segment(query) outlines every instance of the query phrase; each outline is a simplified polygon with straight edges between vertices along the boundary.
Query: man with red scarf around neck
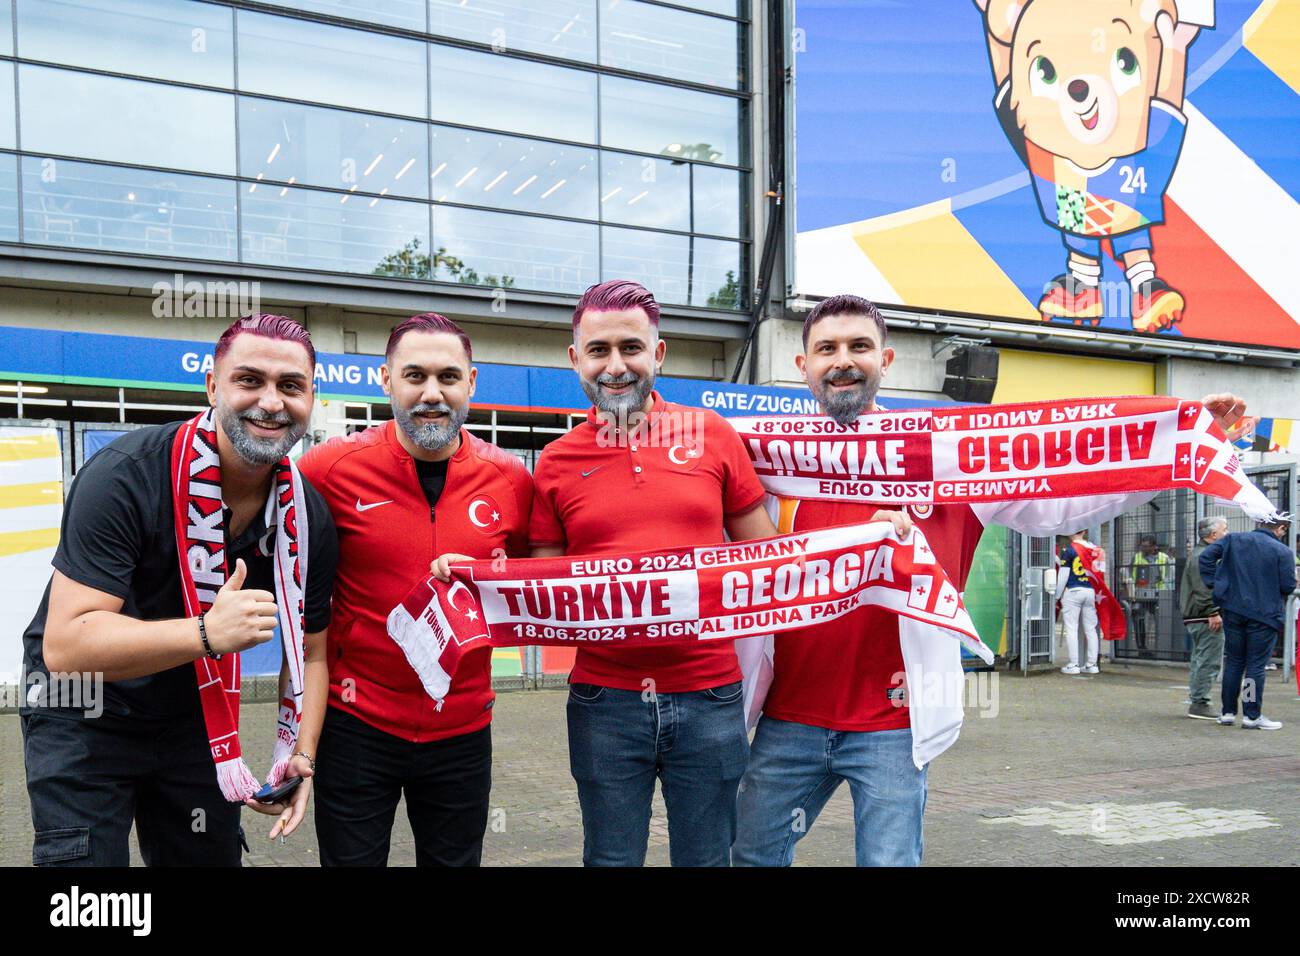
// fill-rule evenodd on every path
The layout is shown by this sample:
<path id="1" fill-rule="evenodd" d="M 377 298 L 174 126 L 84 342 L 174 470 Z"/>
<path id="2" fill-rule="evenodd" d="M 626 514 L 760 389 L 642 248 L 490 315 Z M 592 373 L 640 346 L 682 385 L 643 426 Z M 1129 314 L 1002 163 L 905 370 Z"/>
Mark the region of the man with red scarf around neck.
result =
<path id="1" fill-rule="evenodd" d="M 83 714 L 59 701 L 28 699 L 22 711 L 27 777 L 35 834 L 33 861 L 36 865 L 128 865 L 132 818 L 146 865 L 240 865 L 240 803 L 224 800 L 214 763 L 231 752 L 238 758 L 237 736 L 215 743 L 196 677 L 196 661 L 230 674 L 230 656 L 268 641 L 288 613 L 304 629 L 301 714 L 296 740 L 282 727 L 287 762 L 281 773 L 304 780 L 284 805 L 244 800 L 251 809 L 278 816 L 269 836 L 287 836 L 300 824 L 308 802 L 316 738 L 324 715 L 327 687 L 325 644 L 337 547 L 333 522 L 321 496 L 305 481 L 300 489 L 303 508 L 285 527 L 265 525 L 276 472 L 305 432 L 313 403 L 314 350 L 306 330 L 292 318 L 261 314 L 239 319 L 218 339 L 206 384 L 211 416 L 201 416 L 208 467 L 197 473 L 207 478 L 215 456 L 221 485 L 205 484 L 222 509 L 203 530 L 217 532 L 209 575 L 224 566 L 224 581 L 204 615 L 186 615 L 173 497 L 173 445 L 191 421 L 141 428 L 119 438 L 82 466 L 68 494 L 51 584 L 23 640 L 26 673 L 70 672 L 103 679 L 103 715 Z M 275 540 L 287 533 L 307 541 L 301 608 L 280 607 Z M 238 678 L 217 689 L 234 698 L 237 725 Z"/>
<path id="2" fill-rule="evenodd" d="M 772 640 L 771 683 L 764 698 L 749 704 L 749 713 L 763 712 L 752 744 L 749 765 L 739 789 L 734 865 L 790 865 L 795 848 L 840 783 L 848 781 L 854 803 L 857 865 L 920 865 L 928 764 L 918 768 L 913 758 L 913 722 L 918 719 L 921 688 L 911 688 L 918 718 L 909 713 L 906 684 L 899 679 L 907 670 L 896 619 L 873 615 L 864 607 L 857 615 L 778 635 Z M 887 345 L 884 318 L 870 301 L 844 294 L 822 301 L 804 319 L 803 352 L 794 360 L 823 412 L 843 425 L 878 409 L 874 399 L 895 354 Z M 983 527 L 993 522 L 1042 536 L 1066 524 L 1094 525 L 1153 497 L 1149 494 L 1099 496 L 1085 499 L 1032 500 L 978 505 L 911 506 L 891 516 L 901 537 L 918 524 L 951 580 L 961 590 L 964 586 Z M 877 505 L 770 497 L 769 503 L 780 534 L 857 523 L 882 515 Z M 1223 428 L 1237 421 L 1245 404 L 1228 395 L 1209 396 L 1202 400 Z M 938 669 L 961 672 L 957 643 L 909 648 L 909 657 L 921 652 L 943 655 Z M 753 676 L 763 665 L 754 655 L 761 657 L 763 638 L 738 643 L 747 681 L 762 686 Z M 939 752 L 956 738 L 955 729 L 927 753 Z"/>

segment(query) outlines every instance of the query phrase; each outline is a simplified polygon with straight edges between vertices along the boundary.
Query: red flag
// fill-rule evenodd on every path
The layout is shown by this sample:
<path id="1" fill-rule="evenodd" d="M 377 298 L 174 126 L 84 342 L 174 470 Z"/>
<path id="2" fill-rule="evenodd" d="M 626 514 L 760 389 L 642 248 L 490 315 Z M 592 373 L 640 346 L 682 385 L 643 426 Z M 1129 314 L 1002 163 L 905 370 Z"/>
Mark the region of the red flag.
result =
<path id="1" fill-rule="evenodd" d="M 1097 567 L 1102 557 L 1102 550 L 1098 547 L 1075 539 L 1071 543 L 1094 590 L 1097 614 L 1102 637 L 1107 640 L 1123 640 L 1126 634 L 1126 621 L 1121 605 L 1106 584 L 1104 572 Z"/>

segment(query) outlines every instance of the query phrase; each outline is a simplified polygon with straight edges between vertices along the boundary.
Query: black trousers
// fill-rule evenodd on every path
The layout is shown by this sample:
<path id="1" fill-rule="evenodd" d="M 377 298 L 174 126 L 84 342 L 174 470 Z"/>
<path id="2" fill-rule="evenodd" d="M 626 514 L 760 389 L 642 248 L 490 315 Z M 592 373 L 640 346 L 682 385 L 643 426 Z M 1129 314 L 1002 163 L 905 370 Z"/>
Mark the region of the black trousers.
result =
<path id="1" fill-rule="evenodd" d="M 240 866 L 240 804 L 226 803 L 219 788 L 203 722 L 188 720 L 180 725 L 149 723 L 127 724 L 120 720 L 67 718 L 33 714 L 21 717 L 27 782 L 34 830 L 33 864 L 37 866 L 129 866 L 129 834 L 134 820 L 142 856 L 148 866 Z"/>
<path id="2" fill-rule="evenodd" d="M 414 834 L 417 866 L 479 866 L 487 820 L 491 778 L 491 726 L 469 734 L 426 743 L 413 743 L 381 731 L 345 712 L 330 707 L 322 731 L 314 780 L 316 829 L 322 866 L 386 866 L 388 858 L 392 828 L 399 799 L 405 794 L 408 818 Z"/>

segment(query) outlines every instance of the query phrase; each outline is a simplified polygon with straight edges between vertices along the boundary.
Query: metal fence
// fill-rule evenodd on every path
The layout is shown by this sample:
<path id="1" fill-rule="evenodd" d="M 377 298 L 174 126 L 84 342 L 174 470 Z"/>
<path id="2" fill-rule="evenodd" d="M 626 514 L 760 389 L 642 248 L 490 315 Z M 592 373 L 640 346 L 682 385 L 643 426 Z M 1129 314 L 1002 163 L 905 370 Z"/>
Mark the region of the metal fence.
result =
<path id="1" fill-rule="evenodd" d="M 1188 563 L 1197 539 L 1196 524 L 1204 515 L 1223 515 L 1232 531 L 1250 531 L 1255 523 L 1232 504 L 1201 496 L 1185 489 L 1162 492 L 1142 508 L 1118 517 L 1112 523 L 1110 574 L 1112 587 L 1126 614 L 1128 636 L 1111 647 L 1116 660 L 1189 661 L 1190 643 L 1181 615 L 1179 596 L 1184 574 L 1197 573 Z M 1295 465 L 1247 469 L 1253 481 L 1282 511 L 1294 508 Z M 1287 640 L 1294 640 L 1294 619 L 1286 630 Z M 1275 650 L 1276 657 L 1284 657 L 1285 640 Z M 1295 540 L 1293 527 L 1289 544 L 1294 552 Z"/>

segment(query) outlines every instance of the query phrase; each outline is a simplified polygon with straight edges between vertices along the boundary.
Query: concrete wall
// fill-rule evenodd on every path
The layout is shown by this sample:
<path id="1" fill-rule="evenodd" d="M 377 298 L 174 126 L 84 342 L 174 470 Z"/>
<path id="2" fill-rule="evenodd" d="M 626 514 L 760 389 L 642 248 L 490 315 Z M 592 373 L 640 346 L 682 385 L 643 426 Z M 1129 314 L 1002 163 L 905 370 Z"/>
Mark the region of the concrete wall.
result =
<path id="1" fill-rule="evenodd" d="M 1300 418 L 1300 370 L 1250 366 L 1238 363 L 1197 361 L 1170 358 L 1157 368 L 1157 389 L 1159 393 L 1190 399 L 1198 399 L 1209 393 L 1229 392 L 1245 398 L 1249 414 L 1280 418 Z"/>

